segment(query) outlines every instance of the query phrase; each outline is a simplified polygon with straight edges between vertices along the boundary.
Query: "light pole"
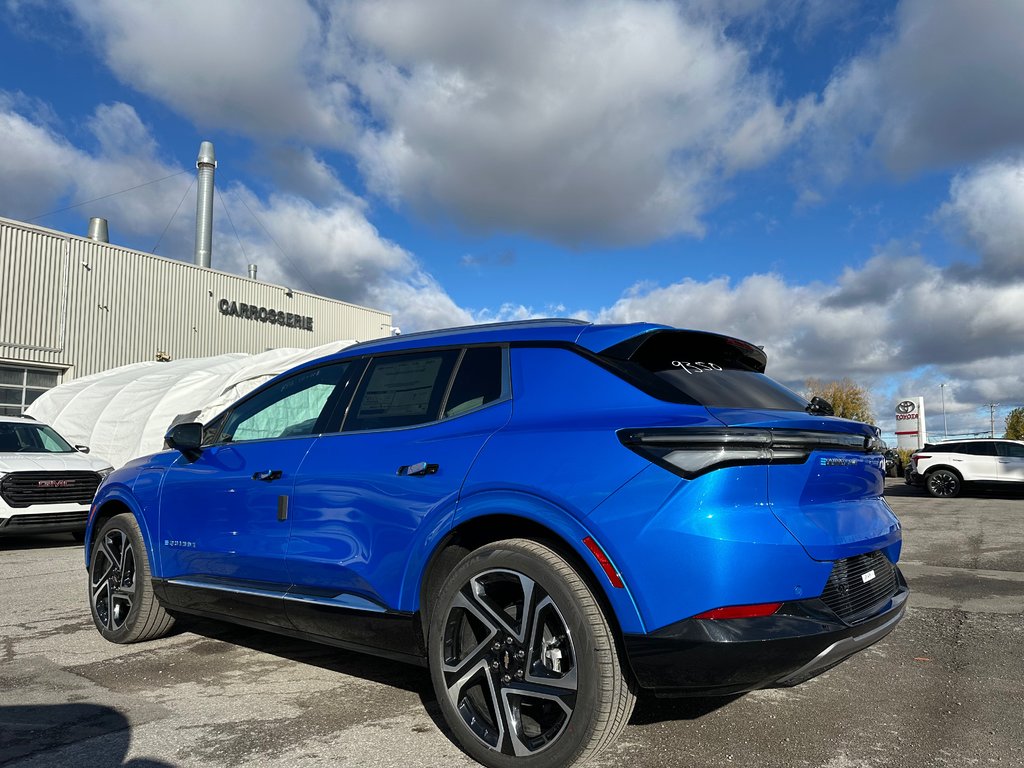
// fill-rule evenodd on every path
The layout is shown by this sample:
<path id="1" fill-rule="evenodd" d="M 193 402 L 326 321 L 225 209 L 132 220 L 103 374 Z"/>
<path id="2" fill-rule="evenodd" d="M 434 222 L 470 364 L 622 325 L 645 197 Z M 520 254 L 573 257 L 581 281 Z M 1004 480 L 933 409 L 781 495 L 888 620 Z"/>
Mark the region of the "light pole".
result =
<path id="1" fill-rule="evenodd" d="M 948 432 L 947 427 L 945 407 L 944 400 L 944 389 L 948 384 L 943 382 L 940 386 L 940 394 L 942 406 L 942 410 L 944 430 L 944 439 L 948 438 Z"/>

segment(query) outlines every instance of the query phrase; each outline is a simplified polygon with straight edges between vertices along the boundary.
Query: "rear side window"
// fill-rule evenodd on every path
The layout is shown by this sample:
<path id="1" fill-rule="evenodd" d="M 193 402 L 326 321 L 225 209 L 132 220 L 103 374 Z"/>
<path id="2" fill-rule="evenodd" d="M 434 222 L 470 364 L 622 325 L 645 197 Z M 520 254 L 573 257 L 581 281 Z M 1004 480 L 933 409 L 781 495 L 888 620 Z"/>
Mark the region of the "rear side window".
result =
<path id="1" fill-rule="evenodd" d="M 661 331 L 621 344 L 604 351 L 602 357 L 626 366 L 637 378 L 640 386 L 656 397 L 712 407 L 783 410 L 805 410 L 808 401 L 764 374 L 766 356 L 760 349 L 738 340 L 714 334 L 688 331 Z"/>
<path id="2" fill-rule="evenodd" d="M 459 364 L 453 384 L 445 404 L 444 417 L 454 417 L 496 401 L 502 397 L 503 387 L 503 350 L 499 347 L 477 347 L 467 349 Z"/>
<path id="3" fill-rule="evenodd" d="M 982 442 L 965 443 L 961 445 L 959 452 L 970 455 L 981 456 L 997 456 L 996 443 L 986 441 Z"/>
<path id="4" fill-rule="evenodd" d="M 437 420 L 460 350 L 440 350 L 442 351 L 383 356 L 371 360 L 352 401 L 343 428 L 344 432 L 407 427 Z"/>

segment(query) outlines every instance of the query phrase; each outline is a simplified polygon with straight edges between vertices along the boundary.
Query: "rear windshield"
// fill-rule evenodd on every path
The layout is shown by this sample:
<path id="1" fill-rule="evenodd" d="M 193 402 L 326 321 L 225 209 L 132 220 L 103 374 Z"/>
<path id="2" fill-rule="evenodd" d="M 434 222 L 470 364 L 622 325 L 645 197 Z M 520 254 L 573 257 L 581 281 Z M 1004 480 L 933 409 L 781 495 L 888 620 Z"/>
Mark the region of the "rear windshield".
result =
<path id="1" fill-rule="evenodd" d="M 781 410 L 805 410 L 807 400 L 765 375 L 766 356 L 762 350 L 739 340 L 714 334 L 689 331 L 659 331 L 617 345 L 602 352 L 601 356 L 630 372 L 641 387 L 656 397 L 712 407 Z"/>

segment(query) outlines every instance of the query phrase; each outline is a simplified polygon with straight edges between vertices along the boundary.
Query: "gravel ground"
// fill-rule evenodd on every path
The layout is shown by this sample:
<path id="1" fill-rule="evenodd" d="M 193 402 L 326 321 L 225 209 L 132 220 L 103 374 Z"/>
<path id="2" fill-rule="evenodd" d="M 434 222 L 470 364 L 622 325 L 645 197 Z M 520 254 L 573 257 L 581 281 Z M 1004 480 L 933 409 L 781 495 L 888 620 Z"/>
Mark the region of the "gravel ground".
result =
<path id="1" fill-rule="evenodd" d="M 94 629 L 87 610 L 81 548 L 62 535 L 0 541 L 0 764 L 16 766 L 296 766 L 474 766 L 446 735 L 425 670 L 213 622 L 195 621 L 173 637 L 131 647 L 106 643 Z M 763 691 L 732 699 L 642 700 L 617 748 L 598 759 L 598 766 L 765 766 L 826 768 L 1024 766 L 1024 543 L 1024 497 L 991 493 L 937 501 L 890 479 L 886 496 L 906 528 L 902 566 L 913 591 L 906 618 L 890 637 L 824 675 L 795 688 Z"/>

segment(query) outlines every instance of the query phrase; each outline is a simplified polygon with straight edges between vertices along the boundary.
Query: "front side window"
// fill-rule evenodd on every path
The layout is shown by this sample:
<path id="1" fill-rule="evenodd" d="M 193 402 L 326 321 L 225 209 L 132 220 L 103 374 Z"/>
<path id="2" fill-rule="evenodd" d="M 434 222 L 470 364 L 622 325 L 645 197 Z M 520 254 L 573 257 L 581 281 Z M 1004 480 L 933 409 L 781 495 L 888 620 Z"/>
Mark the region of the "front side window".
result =
<path id="1" fill-rule="evenodd" d="M 222 442 L 241 442 L 316 434 L 322 416 L 326 416 L 325 411 L 331 396 L 339 386 L 343 386 L 345 371 L 351 363 L 345 362 L 310 369 L 277 383 L 238 405 L 227 417 L 218 440 Z"/>
<path id="2" fill-rule="evenodd" d="M 408 427 L 437 420 L 455 364 L 459 356 L 459 350 L 440 350 L 440 351 L 392 355 L 371 359 L 356 392 L 343 427 L 343 432 Z"/>
<path id="3" fill-rule="evenodd" d="M 1012 458 L 1024 459 L 1024 444 L 1004 442 L 996 444 L 1000 456 Z"/>

